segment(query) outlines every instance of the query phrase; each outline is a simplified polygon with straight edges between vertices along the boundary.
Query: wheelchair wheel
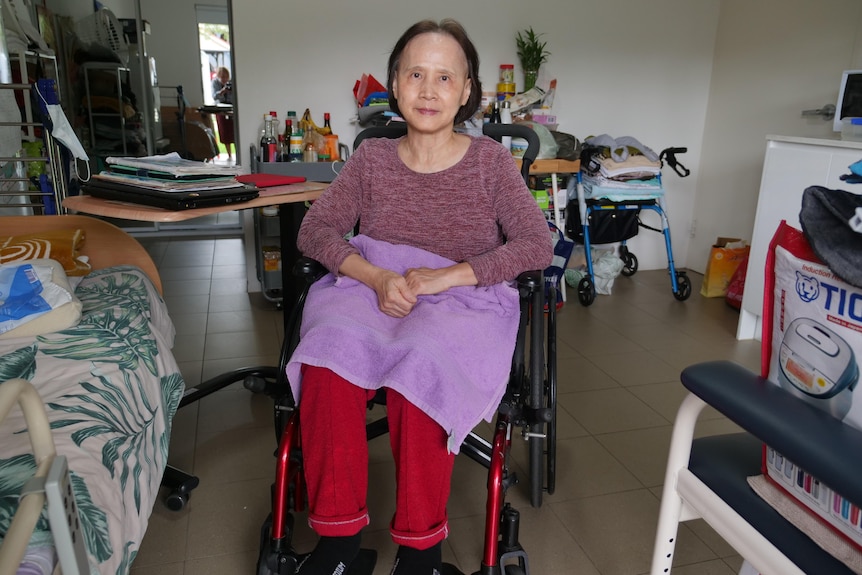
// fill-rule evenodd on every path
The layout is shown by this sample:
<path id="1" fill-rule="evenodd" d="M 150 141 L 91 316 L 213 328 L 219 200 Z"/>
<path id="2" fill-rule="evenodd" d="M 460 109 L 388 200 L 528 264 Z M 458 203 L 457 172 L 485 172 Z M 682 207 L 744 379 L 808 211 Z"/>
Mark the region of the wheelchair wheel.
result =
<path id="1" fill-rule="evenodd" d="M 584 277 L 579 281 L 577 290 L 578 292 L 578 298 L 581 304 L 586 307 L 591 305 L 594 302 L 596 293 L 591 277 Z"/>
<path id="2" fill-rule="evenodd" d="M 551 420 L 547 423 L 546 436 L 545 457 L 547 481 L 546 491 L 551 496 L 555 490 L 556 460 L 556 400 L 556 380 L 549 378 L 546 391 L 548 406 L 552 412 Z"/>
<path id="3" fill-rule="evenodd" d="M 548 345 L 546 372 L 547 376 L 544 389 L 545 406 L 550 410 L 550 419 L 547 424 L 546 429 L 545 456 L 546 470 L 546 490 L 549 495 L 553 494 L 555 490 L 556 463 L 557 407 L 557 359 L 556 336 L 556 313 L 548 313 L 547 337 Z M 556 299 L 557 294 L 555 290 L 551 295 L 551 299 Z"/>
<path id="4" fill-rule="evenodd" d="M 622 259 L 624 266 L 621 271 L 622 275 L 628 277 L 632 276 L 638 271 L 638 260 L 636 256 L 628 250 L 625 246 L 620 246 L 620 258 Z"/>
<path id="5" fill-rule="evenodd" d="M 685 272 L 677 272 L 676 276 L 677 284 L 677 290 L 673 294 L 676 299 L 680 301 L 685 301 L 690 297 L 692 289 L 690 280 Z"/>

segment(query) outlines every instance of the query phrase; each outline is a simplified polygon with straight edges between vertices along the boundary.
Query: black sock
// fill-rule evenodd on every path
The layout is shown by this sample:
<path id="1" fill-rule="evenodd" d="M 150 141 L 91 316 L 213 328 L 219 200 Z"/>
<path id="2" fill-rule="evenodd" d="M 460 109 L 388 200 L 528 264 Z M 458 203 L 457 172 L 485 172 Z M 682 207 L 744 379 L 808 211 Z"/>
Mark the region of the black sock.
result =
<path id="1" fill-rule="evenodd" d="M 442 570 L 442 542 L 440 542 L 427 549 L 421 550 L 401 545 L 398 549 L 394 566 L 390 575 L 439 575 Z"/>
<path id="2" fill-rule="evenodd" d="M 303 575 L 340 575 L 346 571 L 359 552 L 362 534 L 358 533 L 353 536 L 339 537 L 321 537 L 313 551 L 300 562 L 297 573 Z"/>

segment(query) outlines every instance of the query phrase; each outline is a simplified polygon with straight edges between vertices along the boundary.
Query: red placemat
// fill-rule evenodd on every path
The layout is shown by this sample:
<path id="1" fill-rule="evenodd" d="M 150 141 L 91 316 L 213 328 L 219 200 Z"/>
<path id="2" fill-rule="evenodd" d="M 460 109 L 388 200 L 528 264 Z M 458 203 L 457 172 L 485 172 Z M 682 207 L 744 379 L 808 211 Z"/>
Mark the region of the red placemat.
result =
<path id="1" fill-rule="evenodd" d="M 252 184 L 259 188 L 263 188 L 277 186 L 306 182 L 306 178 L 301 176 L 295 176 L 259 173 L 253 174 L 246 174 L 237 176 L 236 180 L 242 183 Z"/>

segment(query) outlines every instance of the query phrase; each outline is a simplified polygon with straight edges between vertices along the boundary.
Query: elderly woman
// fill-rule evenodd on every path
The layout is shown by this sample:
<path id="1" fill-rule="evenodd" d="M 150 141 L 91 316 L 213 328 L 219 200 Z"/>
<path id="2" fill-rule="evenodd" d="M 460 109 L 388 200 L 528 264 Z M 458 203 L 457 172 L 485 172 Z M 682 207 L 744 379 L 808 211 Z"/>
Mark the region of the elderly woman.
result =
<path id="1" fill-rule="evenodd" d="M 396 510 L 390 525 L 391 536 L 399 546 L 393 575 L 432 575 L 442 570 L 441 545 L 448 533 L 446 509 L 454 457 L 467 433 L 483 419 L 490 420 L 505 390 L 519 317 L 517 289 L 511 283 L 523 271 L 545 267 L 551 263 L 552 248 L 548 227 L 508 151 L 492 139 L 459 134 L 453 129 L 479 109 L 481 94 L 478 53 L 460 24 L 452 20 L 419 22 L 408 29 L 396 43 L 388 63 L 389 104 L 407 123 L 407 134 L 400 139 L 366 139 L 346 163 L 338 177 L 309 210 L 299 231 L 298 246 L 305 255 L 318 260 L 332 272 L 313 286 L 305 308 L 300 343 L 286 369 L 300 408 L 310 525 L 321 536 L 316 548 L 301 562 L 300 575 L 329 575 L 346 572 L 359 550 L 361 529 L 370 522 L 366 502 L 368 454 L 364 430 L 366 402 L 378 388 L 386 387 L 391 446 L 396 465 Z M 348 242 L 343 237 L 359 222 L 359 235 Z"/>

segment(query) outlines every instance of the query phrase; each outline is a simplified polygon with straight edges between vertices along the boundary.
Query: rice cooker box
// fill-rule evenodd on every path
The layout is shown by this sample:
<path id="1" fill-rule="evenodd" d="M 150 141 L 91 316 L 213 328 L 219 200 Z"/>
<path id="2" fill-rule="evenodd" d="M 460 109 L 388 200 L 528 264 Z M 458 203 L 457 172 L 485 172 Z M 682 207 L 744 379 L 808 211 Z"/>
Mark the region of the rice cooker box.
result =
<path id="1" fill-rule="evenodd" d="M 768 379 L 786 390 L 854 427 L 862 429 L 862 396 L 859 363 L 862 359 L 862 289 L 851 286 L 833 274 L 831 270 L 805 249 L 786 248 L 779 243 L 772 248 L 767 267 L 767 294 L 764 312 L 764 358 L 768 360 Z M 764 452 L 763 468 L 767 477 L 809 509 L 862 550 L 862 512 L 801 469 L 767 446 Z M 788 228 L 795 234 L 804 241 L 801 232 Z"/>

